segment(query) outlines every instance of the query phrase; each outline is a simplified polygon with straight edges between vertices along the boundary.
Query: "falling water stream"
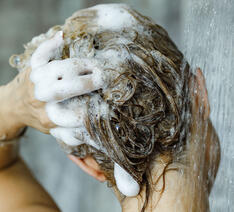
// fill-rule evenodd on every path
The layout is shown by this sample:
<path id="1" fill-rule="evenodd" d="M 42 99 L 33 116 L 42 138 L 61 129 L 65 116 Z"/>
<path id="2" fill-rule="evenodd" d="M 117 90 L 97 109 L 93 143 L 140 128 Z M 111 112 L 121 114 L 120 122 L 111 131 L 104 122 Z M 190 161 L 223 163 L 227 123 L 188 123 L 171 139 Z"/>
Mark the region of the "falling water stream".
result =
<path id="1" fill-rule="evenodd" d="M 185 27 L 183 40 L 184 44 L 183 48 L 188 60 L 193 68 L 200 67 L 205 75 L 211 109 L 211 119 L 219 135 L 221 146 L 221 160 L 218 173 L 210 198 L 210 208 L 212 212 L 221 211 L 229 212 L 234 211 L 234 111 L 233 107 L 234 103 L 234 22 L 234 0 L 190 0 L 188 1 L 184 1 L 185 12 L 183 18 Z"/>

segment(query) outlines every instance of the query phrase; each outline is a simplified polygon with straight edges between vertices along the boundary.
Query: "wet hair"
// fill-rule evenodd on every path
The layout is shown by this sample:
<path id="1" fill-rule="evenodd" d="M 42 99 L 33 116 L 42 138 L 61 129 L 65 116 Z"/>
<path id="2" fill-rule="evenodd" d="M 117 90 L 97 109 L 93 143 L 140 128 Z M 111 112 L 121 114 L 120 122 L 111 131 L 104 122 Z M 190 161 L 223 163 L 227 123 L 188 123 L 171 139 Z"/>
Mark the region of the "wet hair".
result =
<path id="1" fill-rule="evenodd" d="M 107 88 L 98 90 L 92 93 L 98 94 L 104 102 L 108 104 L 110 112 L 107 117 L 100 114 L 92 115 L 92 108 L 88 102 L 88 114 L 85 126 L 94 141 L 103 147 L 107 151 L 104 152 L 86 144 L 74 147 L 61 143 L 65 151 L 76 156 L 83 158 L 89 155 L 93 156 L 106 176 L 111 186 L 116 184 L 113 173 L 114 163 L 118 163 L 124 169 L 141 185 L 147 184 L 149 188 L 150 181 L 147 172 L 152 161 L 160 154 L 170 154 L 171 160 L 167 163 L 169 164 L 176 160 L 176 155 L 184 150 L 187 135 L 189 131 L 189 127 L 190 101 L 188 97 L 188 80 L 190 75 L 189 66 L 182 54 L 170 38 L 167 32 L 160 26 L 156 24 L 150 19 L 129 8 L 125 8 L 137 22 L 142 27 L 140 31 L 130 27 L 118 31 L 110 30 L 105 30 L 97 31 L 92 23 L 96 16 L 96 9 L 83 10 L 76 13 L 68 19 L 62 29 L 64 32 L 64 37 L 74 40 L 78 37 L 82 39 L 88 40 L 89 46 L 85 49 L 89 52 L 94 51 L 106 51 L 111 49 L 119 52 L 123 51 L 127 52 L 128 56 L 118 67 L 107 67 L 106 70 L 115 73 L 116 78 L 111 81 Z M 69 58 L 69 45 L 65 45 L 63 52 L 63 58 Z M 36 46 L 28 46 L 29 56 L 34 51 Z M 118 42 L 119 38 L 127 40 L 131 42 Z M 54 27 L 54 31 L 59 31 L 61 27 Z M 147 203 L 147 199 L 144 206 L 143 211 Z"/>
<path id="2" fill-rule="evenodd" d="M 153 158 L 157 157 L 158 154 L 168 153 L 172 155 L 169 163 L 173 162 L 174 154 L 183 151 L 189 127 L 189 117 L 190 105 L 188 94 L 189 65 L 184 59 L 183 55 L 169 37 L 167 32 L 160 26 L 156 24 L 148 18 L 133 10 L 128 9 L 128 11 L 137 21 L 143 27 L 143 31 L 148 33 L 141 33 L 133 28 L 126 28 L 120 31 L 105 30 L 100 32 L 92 31 L 89 24 L 95 15 L 95 10 L 84 11 L 83 13 L 76 14 L 68 20 L 65 29 L 65 36 L 73 37 L 82 36 L 90 39 L 90 49 L 94 49 L 97 51 L 113 49 L 119 51 L 127 51 L 129 56 L 117 69 L 108 68 L 119 75 L 110 83 L 107 89 L 96 91 L 100 96 L 109 106 L 110 112 L 107 119 L 100 114 L 97 116 L 92 116 L 92 107 L 89 107 L 86 123 L 86 127 L 93 140 L 104 147 L 107 152 L 107 154 L 85 144 L 75 147 L 69 147 L 64 144 L 61 145 L 70 153 L 80 157 L 84 157 L 88 155 L 92 155 L 98 163 L 109 181 L 113 186 L 115 183 L 113 172 L 114 162 L 118 163 L 124 169 L 141 185 L 147 182 L 146 172 Z M 125 43 L 116 42 L 119 38 L 131 40 L 131 42 Z M 65 52 L 64 57 L 69 57 Z M 71 24 L 73 27 L 71 32 Z"/>

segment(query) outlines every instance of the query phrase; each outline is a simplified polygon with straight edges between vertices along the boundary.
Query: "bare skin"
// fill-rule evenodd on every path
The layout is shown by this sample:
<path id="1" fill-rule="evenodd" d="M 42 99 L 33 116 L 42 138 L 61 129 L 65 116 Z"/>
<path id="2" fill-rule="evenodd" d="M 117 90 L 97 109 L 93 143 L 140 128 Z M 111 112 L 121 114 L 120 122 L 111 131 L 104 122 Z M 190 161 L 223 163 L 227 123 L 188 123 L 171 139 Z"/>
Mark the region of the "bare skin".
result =
<path id="1" fill-rule="evenodd" d="M 154 191 L 150 197 L 148 206 L 145 211 L 149 212 L 166 211 L 180 211 L 184 212 L 191 211 L 197 212 L 209 211 L 209 205 L 208 198 L 219 167 L 220 155 L 220 151 L 219 140 L 210 120 L 209 117 L 210 110 L 205 82 L 204 78 L 200 69 L 198 68 L 192 90 L 193 102 L 192 114 L 193 112 L 192 134 L 190 144 L 185 155 L 188 161 L 186 166 L 179 164 L 172 164 L 167 168 L 176 169 L 167 172 L 165 176 L 165 191 L 161 194 L 160 189 L 163 185 L 163 178 L 159 178 L 163 171 L 164 167 L 168 160 L 166 155 L 159 156 L 151 165 L 151 171 L 152 179 L 160 179 L 154 187 L 158 191 Z M 141 211 L 145 198 L 145 185 L 137 197 L 127 197 L 122 202 L 118 190 L 114 188 L 116 195 L 119 199 L 121 201 L 122 211 L 129 212 Z M 91 158 L 83 160 L 72 156 L 69 157 L 86 172 L 97 179 L 101 181 L 99 170 L 95 161 Z M 209 171 L 211 175 L 207 175 Z M 195 163 L 197 166 L 194 168 Z M 97 170 L 95 175 L 95 169 Z"/>
<path id="2" fill-rule="evenodd" d="M 192 139 L 187 151 L 185 154 L 188 160 L 188 166 L 181 166 L 177 164 L 172 164 L 172 166 L 184 171 L 184 173 L 176 170 L 167 172 L 165 178 L 165 191 L 161 194 L 157 189 L 163 183 L 161 178 L 155 187 L 155 190 L 150 197 L 148 206 L 145 211 L 179 211 L 183 212 L 192 211 L 209 211 L 208 197 L 218 169 L 220 157 L 219 141 L 214 129 L 209 119 L 209 106 L 206 88 L 204 78 L 200 70 L 197 70 L 194 86 L 193 100 L 193 116 Z M 26 71 L 21 73 L 11 82 L 8 85 L 0 87 L 0 135 L 6 135 L 7 139 L 11 139 L 17 136 L 20 130 L 27 125 L 46 133 L 55 126 L 48 118 L 44 108 L 45 103 L 39 101 L 34 98 L 34 84 L 29 80 L 30 68 Z M 24 163 L 20 158 L 16 163 L 5 169 L 0 171 L 0 211 L 5 212 L 11 211 L 50 212 L 60 211 L 53 201 L 42 187 L 37 183 Z M 71 156 L 68 157 L 86 172 L 98 180 L 102 182 L 106 180 L 104 175 L 93 158 L 89 157 L 81 159 Z M 142 206 L 145 198 L 145 187 L 143 187 L 138 197 L 126 198 L 120 203 L 124 212 L 138 211 Z M 160 156 L 151 165 L 151 173 L 153 179 L 157 179 L 161 173 L 167 160 L 167 156 Z M 207 134 L 202 134 L 204 128 L 207 128 Z M 212 170 L 212 174 L 208 176 L 208 170 Z M 115 188 L 117 198 L 120 196 L 118 192 Z M 194 164 L 198 164 L 194 169 Z M 159 203 L 155 206 L 155 202 Z"/>

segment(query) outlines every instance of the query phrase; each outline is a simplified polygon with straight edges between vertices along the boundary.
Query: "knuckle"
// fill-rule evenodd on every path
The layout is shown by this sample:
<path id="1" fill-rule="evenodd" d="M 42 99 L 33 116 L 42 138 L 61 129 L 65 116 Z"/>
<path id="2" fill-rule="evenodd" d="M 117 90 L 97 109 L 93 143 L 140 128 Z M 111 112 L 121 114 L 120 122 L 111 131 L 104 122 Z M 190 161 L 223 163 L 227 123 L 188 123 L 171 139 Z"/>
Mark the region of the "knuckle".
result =
<path id="1" fill-rule="evenodd" d="M 41 115 L 40 116 L 40 122 L 43 127 L 48 129 L 49 127 L 50 129 L 53 125 L 51 121 L 50 121 L 48 117 L 43 114 Z"/>

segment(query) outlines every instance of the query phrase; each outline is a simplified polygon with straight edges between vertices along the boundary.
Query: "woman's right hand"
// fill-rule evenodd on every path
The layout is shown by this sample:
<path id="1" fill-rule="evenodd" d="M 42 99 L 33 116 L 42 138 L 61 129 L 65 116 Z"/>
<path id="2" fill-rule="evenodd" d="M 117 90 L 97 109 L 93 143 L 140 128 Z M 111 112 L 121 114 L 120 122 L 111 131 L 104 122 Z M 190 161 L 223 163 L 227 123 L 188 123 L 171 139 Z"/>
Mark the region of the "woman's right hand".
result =
<path id="1" fill-rule="evenodd" d="M 87 115 L 87 103 L 85 98 L 79 98 L 80 95 L 86 94 L 99 89 L 106 84 L 104 72 L 100 65 L 96 59 L 79 57 L 77 58 L 70 58 L 62 60 L 57 58 L 62 58 L 62 50 L 64 46 L 63 34 L 61 31 L 56 33 L 53 38 L 42 43 L 33 54 L 31 60 L 31 69 L 22 74 L 26 76 L 26 81 L 33 81 L 27 84 L 26 92 L 28 92 L 25 96 L 30 97 L 26 99 L 26 112 L 30 115 L 24 122 L 28 125 L 47 133 L 49 132 L 58 139 L 63 141 L 69 145 L 73 145 L 76 146 L 86 141 L 84 139 L 90 141 L 90 138 L 84 126 Z"/>
<path id="2" fill-rule="evenodd" d="M 87 106 L 85 101 L 80 101 L 79 98 L 73 98 L 93 91 L 102 88 L 105 82 L 104 78 L 103 71 L 97 64 L 95 60 L 83 58 L 70 58 L 63 60 L 56 59 L 61 57 L 64 44 L 63 36 L 62 32 L 57 32 L 53 38 L 42 43 L 33 54 L 31 60 L 31 66 L 19 73 L 17 77 L 5 87 L 6 95 L 4 100 L 7 109 L 11 112 L 12 121 L 16 127 L 12 127 L 13 124 L 9 125 L 5 131 L 8 139 L 13 138 L 15 133 L 26 126 L 32 127 L 44 133 L 50 133 L 56 138 L 67 142 L 67 144 L 74 145 L 82 143 L 77 137 L 84 137 L 87 133 L 84 127 L 84 121 L 86 116 Z M 9 131 L 15 131 L 11 133 Z M 0 134 L 1 137 L 1 129 Z"/>
<path id="3" fill-rule="evenodd" d="M 34 84 L 31 82 L 30 77 L 31 70 L 30 68 L 18 74 L 15 79 L 8 83 L 7 85 L 0 87 L 0 99 L 1 103 L 0 108 L 0 121 L 1 119 L 0 128 L 0 140 L 8 140 L 12 139 L 16 137 L 20 134 L 21 130 L 27 126 L 32 127 L 44 133 L 49 133 L 50 129 L 56 126 L 48 117 L 45 108 L 46 103 L 38 100 L 34 97 Z"/>
<path id="4" fill-rule="evenodd" d="M 48 134 L 51 128 L 54 128 L 56 125 L 49 119 L 46 111 L 45 108 L 46 103 L 41 101 L 37 100 L 34 93 L 35 87 L 34 83 L 30 80 L 31 68 L 29 68 L 24 71 L 19 73 L 13 81 L 7 85 L 10 92 L 12 93 L 11 98 L 13 98 L 12 102 L 15 102 L 15 105 L 17 105 L 17 109 L 14 116 L 17 117 L 16 119 L 23 127 L 28 126 L 32 127 L 44 133 Z"/>
<path id="5" fill-rule="evenodd" d="M 4 87 L 5 91 L 4 100 L 7 110 L 11 111 L 12 122 L 16 127 L 12 127 L 13 124 L 9 125 L 8 129 L 5 129 L 8 139 L 14 137 L 14 133 L 9 133 L 9 131 L 17 132 L 17 131 L 26 126 L 32 127 L 44 133 L 50 133 L 52 128 L 55 137 L 61 139 L 61 140 L 66 139 L 66 135 L 74 131 L 79 134 L 84 132 L 84 121 L 86 114 L 86 103 L 77 98 L 70 99 L 73 97 L 88 93 L 101 88 L 104 82 L 103 79 L 102 71 L 92 59 L 88 60 L 85 58 L 70 58 L 63 60 L 59 60 L 55 58 L 61 58 L 62 51 L 64 44 L 63 36 L 62 32 L 57 32 L 53 38 L 42 43 L 33 54 L 31 58 L 31 66 L 18 74 L 14 80 Z M 66 100 L 66 104 L 63 104 L 64 100 Z M 9 128 L 16 129 L 14 130 L 10 130 Z M 74 145 L 78 143 L 75 141 Z"/>

